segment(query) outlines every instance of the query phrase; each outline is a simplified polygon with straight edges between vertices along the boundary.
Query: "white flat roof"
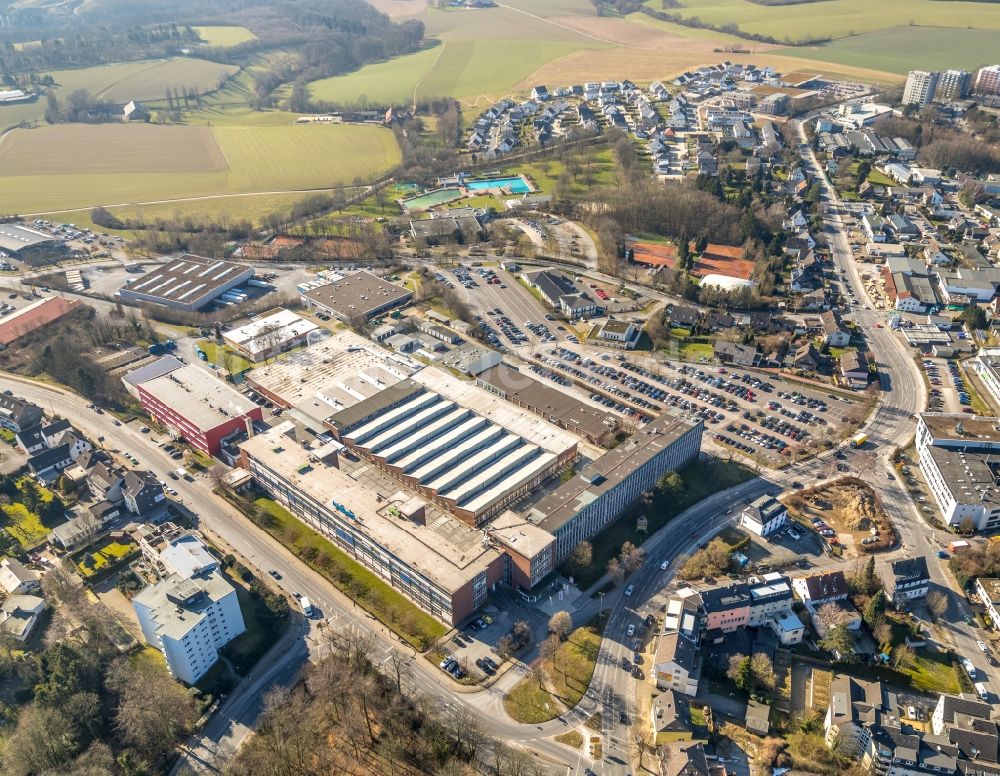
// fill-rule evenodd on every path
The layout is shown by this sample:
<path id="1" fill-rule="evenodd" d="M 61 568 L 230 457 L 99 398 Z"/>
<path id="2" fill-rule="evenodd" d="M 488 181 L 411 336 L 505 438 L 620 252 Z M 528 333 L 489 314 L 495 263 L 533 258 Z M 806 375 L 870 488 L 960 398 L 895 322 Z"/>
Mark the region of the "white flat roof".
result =
<path id="1" fill-rule="evenodd" d="M 189 364 L 139 384 L 139 390 L 149 394 L 201 429 L 209 429 L 221 425 L 227 421 L 245 415 L 258 406 L 200 366 Z"/>
<path id="2" fill-rule="evenodd" d="M 288 310 L 282 309 L 274 314 L 261 318 L 239 327 L 231 329 L 222 334 L 225 339 L 253 354 L 257 354 L 300 338 L 319 328 L 316 324 Z"/>

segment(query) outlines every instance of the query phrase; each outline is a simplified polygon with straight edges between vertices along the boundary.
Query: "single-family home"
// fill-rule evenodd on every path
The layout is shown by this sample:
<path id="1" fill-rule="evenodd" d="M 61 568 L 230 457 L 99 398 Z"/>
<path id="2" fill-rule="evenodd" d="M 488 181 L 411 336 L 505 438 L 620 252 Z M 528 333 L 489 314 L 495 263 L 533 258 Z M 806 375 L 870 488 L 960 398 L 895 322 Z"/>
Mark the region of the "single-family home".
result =
<path id="1" fill-rule="evenodd" d="M 163 487 L 152 472 L 146 471 L 128 471 L 124 478 L 122 489 L 122 496 L 126 507 L 131 514 L 143 516 L 145 519 L 153 521 L 159 516 L 165 515 L 167 503 Z"/>
<path id="2" fill-rule="evenodd" d="M 840 348 L 845 347 L 850 343 L 851 335 L 849 331 L 844 327 L 834 311 L 825 311 L 819 316 L 821 321 L 823 341 L 828 347 L 835 347 Z"/>
<path id="3" fill-rule="evenodd" d="M 772 496 L 764 495 L 755 500 L 743 510 L 740 520 L 740 526 L 761 537 L 765 537 L 787 524 L 787 510 L 784 505 Z"/>
<path id="4" fill-rule="evenodd" d="M 743 366 L 754 366 L 760 361 L 760 353 L 755 346 L 741 344 L 719 339 L 715 341 L 713 348 L 715 357 L 722 363 Z"/>
<path id="5" fill-rule="evenodd" d="M 45 608 L 45 601 L 41 597 L 30 595 L 14 595 L 7 598 L 0 607 L 0 632 L 10 636 L 20 642 L 26 641 L 30 636 L 40 616 Z"/>
<path id="6" fill-rule="evenodd" d="M 672 689 L 667 689 L 653 700 L 650 713 L 651 721 L 655 739 L 654 743 L 658 746 L 669 742 L 684 741 L 691 741 L 694 736 L 694 727 L 691 719 L 689 703 L 687 699 Z"/>
<path id="7" fill-rule="evenodd" d="M 6 393 L 0 393 L 0 427 L 17 432 L 39 425 L 42 421 L 43 417 L 42 409 L 36 405 Z"/>
<path id="8" fill-rule="evenodd" d="M 792 583 L 793 591 L 804 603 L 812 603 L 817 606 L 830 602 L 847 599 L 849 591 L 848 585 L 843 571 L 837 570 L 831 572 L 817 573 L 793 579 Z"/>
<path id="9" fill-rule="evenodd" d="M 848 386 L 853 389 L 863 389 L 868 386 L 871 376 L 870 366 L 866 357 L 856 350 L 844 353 L 840 360 L 840 372 L 843 379 Z"/>
<path id="10" fill-rule="evenodd" d="M 9 595 L 18 595 L 28 593 L 38 589 L 40 585 L 40 578 L 37 573 L 27 568 L 15 558 L 4 558 L 0 563 L 0 587 Z"/>
<path id="11" fill-rule="evenodd" d="M 925 557 L 921 556 L 894 561 L 883 570 L 882 576 L 887 600 L 898 608 L 902 608 L 907 602 L 923 598 L 928 591 L 930 580 Z"/>

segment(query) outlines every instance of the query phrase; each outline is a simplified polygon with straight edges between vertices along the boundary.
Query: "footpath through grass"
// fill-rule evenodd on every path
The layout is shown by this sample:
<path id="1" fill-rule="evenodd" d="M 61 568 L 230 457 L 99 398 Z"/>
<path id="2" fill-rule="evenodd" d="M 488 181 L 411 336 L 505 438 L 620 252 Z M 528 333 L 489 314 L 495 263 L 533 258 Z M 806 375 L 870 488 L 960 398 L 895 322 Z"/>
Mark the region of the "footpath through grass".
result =
<path id="1" fill-rule="evenodd" d="M 562 710 L 575 707 L 582 699 L 590 683 L 595 668 L 606 619 L 596 619 L 589 624 L 573 631 L 551 660 L 543 660 L 539 665 L 540 671 L 536 671 L 518 682 L 504 700 L 505 709 L 513 720 L 527 724 L 538 724 L 555 718 Z"/>
<path id="2" fill-rule="evenodd" d="M 401 639 L 420 651 L 425 651 L 447 632 L 447 628 L 320 534 L 302 522 L 274 500 L 266 497 L 257 497 L 253 501 L 240 504 L 246 514 L 257 524 L 280 541 L 364 609 L 399 635 Z"/>
<path id="3" fill-rule="evenodd" d="M 683 480 L 683 488 L 677 496 L 656 491 L 650 503 L 640 503 L 589 541 L 593 547 L 592 563 L 585 569 L 574 569 L 570 572 L 573 576 L 575 584 L 582 590 L 588 588 L 604 574 L 609 560 L 618 555 L 622 546 L 626 541 L 639 545 L 683 511 L 710 495 L 746 481 L 756 476 L 752 470 L 736 462 L 713 459 L 706 461 L 696 461 L 678 472 Z M 648 531 L 644 533 L 636 530 L 636 517 L 643 515 L 648 519 Z"/>

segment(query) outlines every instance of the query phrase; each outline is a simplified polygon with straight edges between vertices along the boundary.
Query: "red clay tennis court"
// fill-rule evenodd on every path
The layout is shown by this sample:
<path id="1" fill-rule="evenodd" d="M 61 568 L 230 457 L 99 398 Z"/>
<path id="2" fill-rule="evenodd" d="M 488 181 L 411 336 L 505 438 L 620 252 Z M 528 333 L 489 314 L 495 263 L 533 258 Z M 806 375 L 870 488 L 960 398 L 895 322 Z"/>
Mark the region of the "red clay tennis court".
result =
<path id="1" fill-rule="evenodd" d="M 703 277 L 710 274 L 718 274 L 741 279 L 749 279 L 753 270 L 753 262 L 745 258 L 742 248 L 738 246 L 728 246 L 710 243 L 703 255 L 696 260 L 692 273 L 697 277 Z M 634 251 L 635 262 L 646 265 L 673 268 L 676 262 L 676 248 L 672 245 L 637 241 L 629 243 L 629 247 Z"/>

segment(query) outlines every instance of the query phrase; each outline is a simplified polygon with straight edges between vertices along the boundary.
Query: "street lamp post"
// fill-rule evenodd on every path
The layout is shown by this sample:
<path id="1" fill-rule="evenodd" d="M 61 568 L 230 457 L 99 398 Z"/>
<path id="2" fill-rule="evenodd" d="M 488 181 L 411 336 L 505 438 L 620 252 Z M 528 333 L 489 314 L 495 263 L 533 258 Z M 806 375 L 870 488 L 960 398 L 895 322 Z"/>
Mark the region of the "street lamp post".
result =
<path id="1" fill-rule="evenodd" d="M 603 590 L 599 592 L 600 600 L 600 615 L 603 615 L 604 611 L 603 606 L 603 599 L 605 594 Z"/>

